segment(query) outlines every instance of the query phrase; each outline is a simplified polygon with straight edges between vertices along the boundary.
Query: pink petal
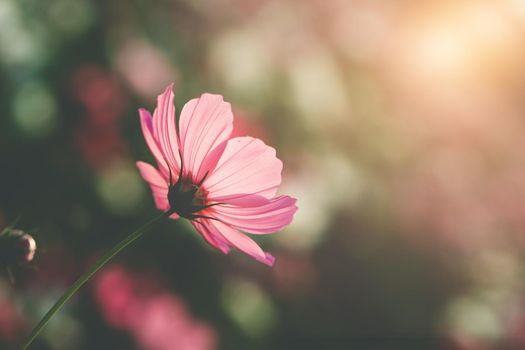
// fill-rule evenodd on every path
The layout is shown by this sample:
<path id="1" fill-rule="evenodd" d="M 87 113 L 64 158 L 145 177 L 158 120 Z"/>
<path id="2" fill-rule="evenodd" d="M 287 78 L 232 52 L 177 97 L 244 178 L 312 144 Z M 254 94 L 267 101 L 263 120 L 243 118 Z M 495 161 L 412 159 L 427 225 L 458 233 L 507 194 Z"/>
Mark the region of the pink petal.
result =
<path id="1" fill-rule="evenodd" d="M 208 199 L 215 201 L 226 198 L 234 199 L 248 195 L 256 194 L 269 199 L 275 196 L 277 189 L 281 182 L 281 178 L 282 162 L 276 156 L 275 149 L 266 145 L 260 140 L 250 137 L 239 137 L 228 140 L 224 151 L 213 171 L 207 178 L 203 185 L 208 192 Z"/>
<path id="2" fill-rule="evenodd" d="M 139 111 L 141 126 L 144 138 L 148 147 L 153 155 L 156 161 L 163 174 L 168 175 L 168 171 L 166 161 L 163 153 L 160 149 L 155 136 L 153 132 L 152 119 L 151 114 L 145 109 L 141 108 Z"/>
<path id="3" fill-rule="evenodd" d="M 200 98 L 191 100 L 184 106 L 180 116 L 179 126 L 180 142 L 184 163 L 185 173 L 191 173 L 193 180 L 196 182 L 200 181 L 207 171 L 213 168 L 220 157 L 221 149 L 215 150 L 219 146 L 230 137 L 232 130 L 233 117 L 230 104 L 224 101 L 222 96 L 204 93 Z M 216 153 L 206 161 L 207 156 L 211 154 L 214 149 Z"/>
<path id="4" fill-rule="evenodd" d="M 154 112 L 153 121 L 153 128 L 156 139 L 161 151 L 165 158 L 165 162 L 169 163 L 172 173 L 177 174 L 180 168 L 179 144 L 178 140 L 176 127 L 175 112 L 173 88 L 173 84 L 167 87 L 164 93 L 158 96 L 157 103 L 157 107 Z"/>
<path id="5" fill-rule="evenodd" d="M 169 204 L 167 196 L 168 192 L 168 185 L 166 180 L 161 174 L 158 170 L 149 164 L 144 162 L 138 161 L 136 164 L 141 174 L 144 179 L 150 186 L 155 203 L 157 208 L 161 210 L 165 211 L 169 209 Z"/>
<path id="6" fill-rule="evenodd" d="M 219 236 L 230 245 L 238 249 L 251 256 L 255 259 L 267 265 L 272 266 L 275 259 L 272 255 L 263 251 L 252 239 L 238 231 L 232 227 L 219 221 L 211 220 L 206 220 L 208 229 L 216 236 Z"/>
<path id="7" fill-rule="evenodd" d="M 247 232 L 260 234 L 263 233 L 270 233 L 278 231 L 290 224 L 297 209 L 296 205 L 296 199 L 288 196 L 280 196 L 266 202 L 265 204 L 253 206 L 226 206 L 222 205 L 214 207 L 214 212 L 213 216 L 230 225 L 236 228 Z"/>
<path id="8" fill-rule="evenodd" d="M 197 231 L 202 234 L 202 235 L 209 244 L 226 254 L 228 253 L 230 249 L 226 242 L 215 232 L 214 228 L 210 227 L 208 222 L 211 220 L 203 219 L 197 219 L 191 222 Z"/>
<path id="9" fill-rule="evenodd" d="M 268 202 L 268 198 L 259 195 L 247 194 L 236 194 L 232 195 L 213 197 L 214 202 L 224 203 L 230 205 L 243 207 L 244 206 L 248 206 L 248 207 L 264 205 Z"/>

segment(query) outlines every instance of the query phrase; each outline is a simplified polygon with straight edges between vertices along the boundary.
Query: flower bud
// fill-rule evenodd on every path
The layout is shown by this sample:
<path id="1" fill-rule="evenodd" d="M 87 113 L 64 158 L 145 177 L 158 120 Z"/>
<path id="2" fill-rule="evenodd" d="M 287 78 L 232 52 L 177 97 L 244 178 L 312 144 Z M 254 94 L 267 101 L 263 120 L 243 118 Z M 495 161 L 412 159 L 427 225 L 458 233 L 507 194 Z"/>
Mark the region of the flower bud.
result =
<path id="1" fill-rule="evenodd" d="M 31 262 L 34 258 L 37 249 L 36 242 L 30 234 L 18 229 L 11 229 L 7 228 L 0 236 L 0 264 L 7 266 L 18 264 L 26 264 Z"/>

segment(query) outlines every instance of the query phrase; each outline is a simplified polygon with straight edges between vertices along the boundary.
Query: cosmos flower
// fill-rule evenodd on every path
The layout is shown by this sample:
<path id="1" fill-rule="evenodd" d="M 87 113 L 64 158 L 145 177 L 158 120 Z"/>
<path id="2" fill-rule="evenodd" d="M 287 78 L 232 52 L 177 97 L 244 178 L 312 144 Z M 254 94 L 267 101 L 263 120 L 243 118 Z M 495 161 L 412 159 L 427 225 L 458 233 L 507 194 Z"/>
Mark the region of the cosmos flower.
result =
<path id="1" fill-rule="evenodd" d="M 221 96 L 206 93 L 190 101 L 183 107 L 177 125 L 175 115 L 173 84 L 158 97 L 158 105 L 152 116 L 145 108 L 139 111 L 144 138 L 157 163 L 157 167 L 138 161 L 137 165 L 143 178 L 149 183 L 157 208 L 168 213 L 173 220 L 182 217 L 188 219 L 209 244 L 225 253 L 233 247 L 268 265 L 273 265 L 274 257 L 264 251 L 250 238 L 241 231 L 257 234 L 266 234 L 278 231 L 290 223 L 296 210 L 296 199 L 288 196 L 275 196 L 281 181 L 282 162 L 276 157 L 276 151 L 258 139 L 250 137 L 231 137 L 233 118 L 231 107 Z"/>

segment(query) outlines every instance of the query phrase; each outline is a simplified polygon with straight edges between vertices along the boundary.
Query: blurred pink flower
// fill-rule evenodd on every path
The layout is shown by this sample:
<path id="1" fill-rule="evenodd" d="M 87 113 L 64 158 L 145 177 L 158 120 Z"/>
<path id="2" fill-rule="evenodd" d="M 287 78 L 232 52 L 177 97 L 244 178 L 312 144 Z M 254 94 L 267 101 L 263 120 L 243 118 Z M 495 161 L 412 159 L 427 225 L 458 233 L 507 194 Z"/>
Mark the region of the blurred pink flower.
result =
<path id="1" fill-rule="evenodd" d="M 72 80 L 74 92 L 87 110 L 89 119 L 92 124 L 97 126 L 104 127 L 115 123 L 125 110 L 126 100 L 120 86 L 114 78 L 102 68 L 95 65 L 85 65 L 74 74 Z"/>
<path id="2" fill-rule="evenodd" d="M 94 169 L 102 169 L 108 164 L 121 157 L 126 153 L 126 147 L 120 136 L 117 125 L 109 125 L 105 127 L 101 127 L 95 126 L 89 123 L 85 123 L 80 127 L 78 128 L 75 136 L 75 140 L 85 161 Z"/>
<path id="3" fill-rule="evenodd" d="M 0 296 L 0 340 L 14 340 L 19 333 L 25 329 L 26 324 L 25 320 L 17 309 L 13 302 L 1 295 Z"/>
<path id="4" fill-rule="evenodd" d="M 83 106 L 86 112 L 84 120 L 77 129 L 75 136 L 75 140 L 83 157 L 90 167 L 96 170 L 103 169 L 110 163 L 123 157 L 126 153 L 126 147 L 121 137 L 118 120 L 122 115 L 126 106 L 126 99 L 119 83 L 107 72 L 102 68 L 95 65 L 84 65 L 72 75 L 72 87 L 76 96 Z"/>
<path id="5" fill-rule="evenodd" d="M 113 266 L 103 270 L 94 283 L 94 294 L 103 316 L 110 326 L 130 332 L 142 349 L 153 350 L 169 350 L 173 349 L 186 350 L 208 350 L 215 349 L 217 344 L 217 338 L 213 329 L 207 325 L 194 319 L 188 311 L 184 303 L 176 296 L 167 292 L 160 282 L 150 276 L 146 276 L 131 273 L 121 266 Z"/>
<path id="6" fill-rule="evenodd" d="M 133 323 L 136 305 L 136 298 L 137 300 L 134 280 L 126 272 L 123 268 L 117 267 L 113 267 L 105 270 L 96 281 L 95 288 L 95 293 L 100 304 L 104 317 L 110 326 L 121 329 L 126 329 L 131 327 Z"/>
<path id="7" fill-rule="evenodd" d="M 170 213 L 173 220 L 182 217 L 190 220 L 193 225 L 211 245 L 225 253 L 233 247 L 268 265 L 273 265 L 274 257 L 265 252 L 251 239 L 238 230 L 258 234 L 264 234 L 278 231 L 290 223 L 296 210 L 296 199 L 288 196 L 275 196 L 281 181 L 282 162 L 276 157 L 274 149 L 266 145 L 260 140 L 250 137 L 231 137 L 233 118 L 230 104 L 224 101 L 222 96 L 205 93 L 200 98 L 192 99 L 183 107 L 177 128 L 175 117 L 174 96 L 171 85 L 158 98 L 158 105 L 153 115 L 144 109 L 139 110 L 144 138 L 157 162 L 158 169 L 144 162 L 136 162 L 141 174 L 150 185 L 157 208 Z"/>
<path id="8" fill-rule="evenodd" d="M 184 350 L 211 349 L 215 348 L 216 340 L 215 334 L 209 326 L 191 319 L 190 319 L 185 306 L 181 300 L 170 294 L 165 293 L 151 298 L 142 306 L 143 310 L 140 315 L 141 319 L 141 325 L 136 328 L 135 335 L 140 343 L 148 349 L 157 350 L 168 350 L 175 349 Z"/>
<path id="9" fill-rule="evenodd" d="M 127 83 L 138 95 L 149 100 L 154 98 L 160 90 L 175 78 L 177 81 L 178 72 L 171 66 L 170 62 L 163 52 L 148 42 L 149 41 L 134 39 L 126 42 L 117 50 L 116 57 L 116 67 Z"/>

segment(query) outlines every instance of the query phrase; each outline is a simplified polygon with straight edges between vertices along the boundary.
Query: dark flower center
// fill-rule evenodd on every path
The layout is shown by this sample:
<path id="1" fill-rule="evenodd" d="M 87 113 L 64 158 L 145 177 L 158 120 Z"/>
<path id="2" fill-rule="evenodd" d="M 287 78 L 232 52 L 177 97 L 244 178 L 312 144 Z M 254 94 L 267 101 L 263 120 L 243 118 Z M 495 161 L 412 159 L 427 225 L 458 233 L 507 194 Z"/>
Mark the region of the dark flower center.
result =
<path id="1" fill-rule="evenodd" d="M 205 198 L 206 194 L 204 190 L 201 186 L 201 184 L 194 184 L 191 179 L 180 176 L 178 180 L 174 185 L 170 185 L 168 193 L 168 199 L 170 207 L 170 211 L 176 213 L 180 216 L 189 219 L 193 219 L 196 217 L 195 213 L 200 211 L 209 207 L 205 202 Z"/>
<path id="2" fill-rule="evenodd" d="M 181 166 L 177 182 L 173 185 L 171 170 L 168 165 L 170 181 L 168 193 L 168 201 L 170 206 L 169 213 L 176 213 L 181 217 L 191 220 L 199 218 L 213 219 L 215 218 L 200 214 L 195 214 L 198 212 L 213 206 L 223 204 L 219 203 L 207 204 L 206 198 L 207 192 L 201 187 L 207 176 L 208 172 L 207 171 L 201 180 L 196 184 L 193 181 L 190 173 L 183 177 L 183 163 L 182 156 L 179 151 L 181 162 Z"/>

